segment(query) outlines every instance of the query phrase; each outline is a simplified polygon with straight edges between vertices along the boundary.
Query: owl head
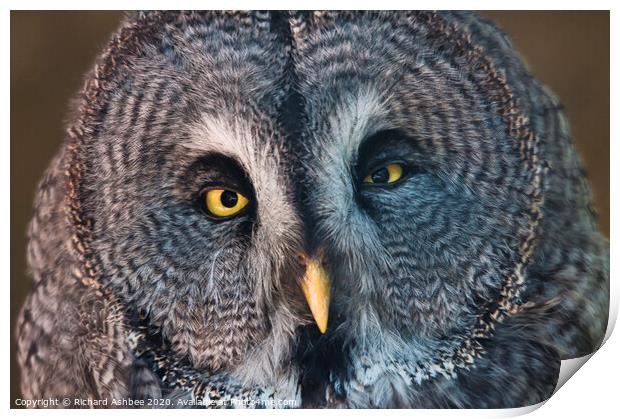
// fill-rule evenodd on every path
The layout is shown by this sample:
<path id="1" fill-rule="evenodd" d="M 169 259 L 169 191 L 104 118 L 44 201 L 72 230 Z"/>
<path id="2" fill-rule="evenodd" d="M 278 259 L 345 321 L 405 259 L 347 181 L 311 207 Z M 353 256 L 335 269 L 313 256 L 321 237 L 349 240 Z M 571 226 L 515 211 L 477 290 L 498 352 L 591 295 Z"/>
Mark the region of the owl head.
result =
<path id="1" fill-rule="evenodd" d="M 365 385 L 387 374 L 408 385 L 471 366 L 498 323 L 522 308 L 528 268 L 543 273 L 553 267 L 531 262 L 548 259 L 558 238 L 567 241 L 566 220 L 572 216 L 591 227 L 587 186 L 546 173 L 551 161 L 561 171 L 579 170 L 579 162 L 566 139 L 550 145 L 544 141 L 558 123 L 557 103 L 529 74 L 504 37 L 489 23 L 471 14 L 372 12 L 272 12 L 162 13 L 137 13 L 125 21 L 89 76 L 67 149 L 68 209 L 75 228 L 75 247 L 87 270 L 120 300 L 128 313 L 156 334 L 177 358 L 199 370 L 235 372 L 248 379 L 267 381 L 275 373 L 301 368 L 308 377 L 316 371 L 333 385 L 353 379 Z M 543 212 L 554 212 L 554 221 L 543 224 Z M 559 186 L 545 196 L 547 184 Z M 561 185 L 571 185 L 570 193 L 562 193 Z"/>

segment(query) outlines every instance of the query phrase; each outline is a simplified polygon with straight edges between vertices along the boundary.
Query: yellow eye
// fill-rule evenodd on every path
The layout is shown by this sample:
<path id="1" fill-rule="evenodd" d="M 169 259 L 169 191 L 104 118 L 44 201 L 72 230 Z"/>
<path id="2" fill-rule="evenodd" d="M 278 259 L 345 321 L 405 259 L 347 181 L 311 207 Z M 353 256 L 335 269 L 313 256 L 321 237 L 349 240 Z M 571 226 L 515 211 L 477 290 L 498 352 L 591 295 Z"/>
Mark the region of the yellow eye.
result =
<path id="1" fill-rule="evenodd" d="M 249 202 L 247 198 L 241 194 L 232 190 L 222 189 L 209 189 L 204 197 L 206 210 L 215 217 L 222 218 L 228 217 L 238 213 L 247 206 Z"/>
<path id="2" fill-rule="evenodd" d="M 363 183 L 368 184 L 387 184 L 395 182 L 401 178 L 403 174 L 403 166 L 400 164 L 394 163 L 380 168 L 374 172 L 368 175 L 363 179 Z"/>

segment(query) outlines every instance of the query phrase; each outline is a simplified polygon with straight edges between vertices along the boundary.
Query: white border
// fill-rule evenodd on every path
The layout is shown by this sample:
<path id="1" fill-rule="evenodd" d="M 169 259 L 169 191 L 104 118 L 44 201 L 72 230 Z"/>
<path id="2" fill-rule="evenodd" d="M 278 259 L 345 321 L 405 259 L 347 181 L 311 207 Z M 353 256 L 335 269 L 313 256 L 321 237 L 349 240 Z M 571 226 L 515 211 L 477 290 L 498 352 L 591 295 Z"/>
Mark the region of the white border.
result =
<path id="1" fill-rule="evenodd" d="M 511 10 L 517 7 L 523 10 L 547 10 L 559 5 L 566 9 L 580 10 L 587 5 L 590 9 L 611 10 L 611 125 L 610 138 L 619 139 L 618 126 L 612 122 L 619 116 L 618 98 L 620 93 L 617 77 L 620 72 L 618 64 L 618 26 L 620 19 L 612 1 L 564 2 L 521 0 L 517 3 L 501 3 L 490 1 L 400 1 L 384 0 L 380 2 L 358 1 L 329 1 L 319 0 L 311 2 L 279 1 L 222 1 L 215 3 L 200 1 L 129 1 L 109 0 L 99 3 L 88 3 L 81 1 L 57 1 L 53 2 L 35 1 L 19 2 L 10 0 L 2 3 L 2 42 L 4 53 L 2 71 L 2 92 L 1 113 L 3 133 L 1 160 L 2 179 L 0 189 L 1 196 L 5 197 L 5 203 L 1 208 L 3 217 L 0 232 L 3 238 L 0 256 L 4 273 L 5 320 L 2 324 L 2 336 L 10 337 L 10 317 L 8 313 L 10 302 L 9 284 L 10 218 L 8 201 L 10 186 L 10 121 L 10 80 L 9 76 L 10 24 L 10 10 L 65 9 L 103 10 L 152 9 L 202 9 L 216 6 L 228 9 L 309 9 L 331 8 L 336 9 L 373 9 L 379 6 L 386 9 L 442 9 Z M 611 314 L 606 343 L 577 374 L 576 378 L 568 381 L 541 409 L 530 408 L 498 410 L 413 410 L 322 411 L 319 415 L 356 417 L 370 415 L 410 417 L 472 417 L 476 418 L 516 416 L 534 410 L 530 417 L 537 418 L 558 417 L 603 418 L 617 415 L 618 383 L 620 375 L 620 364 L 617 357 L 620 352 L 620 339 L 610 335 L 617 318 L 619 293 L 617 281 L 611 280 Z M 249 414 L 254 417 L 278 415 L 312 417 L 319 413 L 311 410 L 285 411 L 215 411 L 205 412 L 193 410 L 182 414 L 187 416 L 204 415 L 225 415 L 236 416 Z M 12 410 L 8 413 L 13 416 L 25 416 L 74 417 L 84 412 L 74 410 L 61 412 L 52 410 L 40 411 Z M 169 418 L 170 412 L 121 410 L 114 413 L 120 417 L 141 416 Z M 9 379 L 5 378 L 0 384 L 7 409 L 10 405 Z M 611 273 L 616 272 L 618 247 L 611 240 Z M 2 356 L 8 376 L 10 357 L 8 339 L 2 347 Z M 611 190 L 611 215 L 618 207 L 618 194 Z M 617 236 L 618 225 L 612 215 L 610 222 L 610 237 Z M 610 141 L 611 156 L 619 157 L 617 141 Z M 619 172 L 618 166 L 611 165 L 611 179 L 617 181 Z M 109 417 L 110 411 L 92 411 L 92 416 Z"/>

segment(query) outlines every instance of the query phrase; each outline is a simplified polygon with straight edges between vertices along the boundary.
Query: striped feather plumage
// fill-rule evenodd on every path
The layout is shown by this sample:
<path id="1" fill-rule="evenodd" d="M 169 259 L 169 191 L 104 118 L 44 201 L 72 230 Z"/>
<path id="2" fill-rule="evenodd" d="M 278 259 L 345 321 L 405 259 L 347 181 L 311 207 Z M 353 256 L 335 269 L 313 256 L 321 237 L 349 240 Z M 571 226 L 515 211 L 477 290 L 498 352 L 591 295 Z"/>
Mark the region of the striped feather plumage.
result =
<path id="1" fill-rule="evenodd" d="M 470 12 L 152 12 L 129 15 L 89 74 L 64 146 L 40 186 L 29 236 L 28 260 L 35 286 L 20 315 L 17 331 L 25 397 L 162 398 L 170 400 L 293 400 L 299 407 L 516 407 L 543 401 L 554 389 L 560 360 L 590 353 L 600 345 L 607 322 L 609 276 L 608 241 L 598 232 L 589 189 L 559 101 L 529 73 L 504 35 L 493 24 Z M 322 254 L 333 284 L 329 328 L 324 336 L 314 330 L 300 289 L 299 249 Z M 197 193 L 224 177 L 252 198 L 252 206 L 241 216 L 223 222 L 210 220 L 197 208 Z M 394 155 L 412 168 L 396 189 L 366 188 L 355 183 L 360 171 Z"/>

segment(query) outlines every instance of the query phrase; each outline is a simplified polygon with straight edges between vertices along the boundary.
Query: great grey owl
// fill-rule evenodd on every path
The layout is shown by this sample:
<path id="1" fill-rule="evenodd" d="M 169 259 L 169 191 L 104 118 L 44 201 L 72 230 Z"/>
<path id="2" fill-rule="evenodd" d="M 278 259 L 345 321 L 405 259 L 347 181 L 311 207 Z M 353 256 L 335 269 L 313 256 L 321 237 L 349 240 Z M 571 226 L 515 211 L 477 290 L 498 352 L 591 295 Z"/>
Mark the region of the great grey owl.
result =
<path id="1" fill-rule="evenodd" d="M 561 359 L 586 355 L 600 346 L 607 324 L 609 263 L 607 240 L 598 232 L 589 188 L 570 138 L 568 124 L 557 99 L 529 73 L 505 36 L 490 22 L 469 12 L 140 12 L 128 16 L 97 61 L 78 98 L 65 143 L 40 185 L 29 233 L 28 261 L 35 285 L 18 319 L 19 358 L 24 397 L 149 401 L 149 405 L 169 407 L 518 407 L 542 401 L 553 392 Z"/>

